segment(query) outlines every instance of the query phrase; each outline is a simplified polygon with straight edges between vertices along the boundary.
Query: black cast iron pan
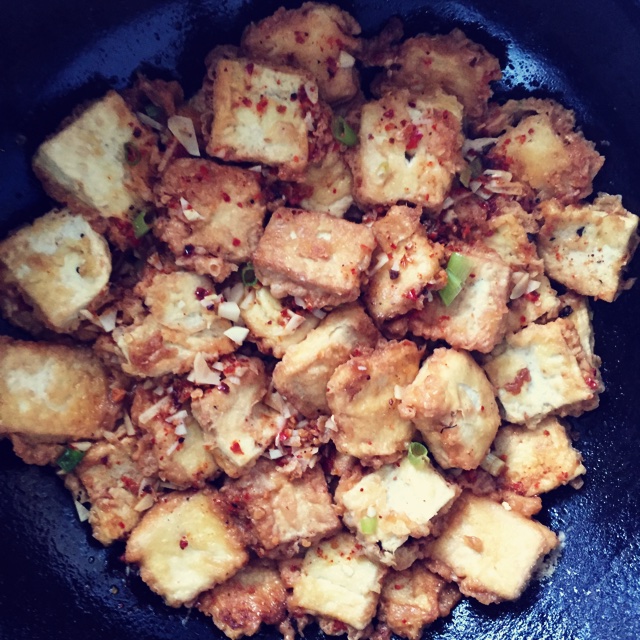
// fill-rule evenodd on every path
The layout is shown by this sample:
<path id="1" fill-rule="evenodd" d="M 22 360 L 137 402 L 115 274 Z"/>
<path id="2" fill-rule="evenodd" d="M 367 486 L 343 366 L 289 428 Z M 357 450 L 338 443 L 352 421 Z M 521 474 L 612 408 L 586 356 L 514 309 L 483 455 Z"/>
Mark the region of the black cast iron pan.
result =
<path id="1" fill-rule="evenodd" d="M 638 640 L 640 636 L 640 482 L 638 478 L 640 383 L 640 288 L 634 289 L 613 305 L 595 303 L 596 351 L 604 358 L 603 375 L 607 387 L 600 409 L 576 421 L 588 474 L 582 491 L 560 490 L 546 498 L 542 521 L 567 535 L 566 547 L 558 569 L 550 579 L 532 585 L 519 602 L 485 607 L 466 601 L 425 633 L 425 638 L 507 640 Z M 156 76 L 174 68 L 187 90 L 195 90 L 203 75 L 202 58 L 215 43 L 237 41 L 244 24 L 275 11 L 280 0 L 91 0 L 22 0 L 3 4 L 0 45 L 0 233 L 46 211 L 50 205 L 29 169 L 29 158 L 41 140 L 82 100 L 99 96 L 110 86 L 123 87 L 141 65 Z M 430 0 L 357 0 L 342 2 L 371 34 L 394 13 L 406 19 L 409 35 L 424 30 L 443 32 L 457 25 L 498 55 L 507 69 L 497 95 L 553 97 L 575 110 L 587 137 L 595 141 L 608 160 L 596 181 L 597 190 L 623 194 L 626 207 L 640 214 L 640 4 L 635 0 L 475 0 L 446 1 Z M 51 471 L 21 464 L 4 441 L 0 446 L 0 640 L 193 640 L 220 637 L 209 620 L 197 613 L 169 609 L 117 560 L 122 548 L 104 550 L 76 518 L 71 499 Z M 269 630 L 261 638 L 276 638 Z"/>

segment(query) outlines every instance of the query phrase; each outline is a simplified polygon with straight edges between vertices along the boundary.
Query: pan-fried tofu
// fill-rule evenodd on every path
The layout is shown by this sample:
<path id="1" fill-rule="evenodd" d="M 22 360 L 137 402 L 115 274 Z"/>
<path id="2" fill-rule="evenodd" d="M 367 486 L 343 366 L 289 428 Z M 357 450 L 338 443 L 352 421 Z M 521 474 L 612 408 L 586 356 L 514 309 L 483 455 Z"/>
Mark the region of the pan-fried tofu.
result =
<path id="1" fill-rule="evenodd" d="M 425 230 L 420 223 L 421 209 L 412 209 L 408 207 L 393 206 L 384 217 L 375 221 L 372 227 L 378 246 L 372 258 L 371 275 L 364 296 L 367 308 L 375 320 L 379 322 L 407 313 L 413 309 L 421 309 L 424 303 L 423 296 L 425 290 L 435 291 L 444 287 L 446 283 L 446 272 L 443 267 L 444 257 L 444 247 L 429 240 Z"/>
<path id="2" fill-rule="evenodd" d="M 242 541 L 242 533 L 232 521 L 226 508 L 214 489 L 207 489 L 196 492 L 174 492 L 160 499 L 145 515 L 140 523 L 133 531 L 127 543 L 125 557 L 126 562 L 139 564 L 141 579 L 155 592 L 162 596 L 168 605 L 175 607 L 192 602 L 199 594 L 228 579 L 246 564 L 249 558 Z"/>
<path id="3" fill-rule="evenodd" d="M 246 521 L 246 527 L 257 540 L 252 546 L 261 556 L 280 557 L 289 557 L 319 541 L 340 531 L 341 525 L 335 512 L 324 475 L 319 466 L 309 469 L 299 478 L 290 478 L 271 462 L 263 459 L 247 474 L 238 480 L 227 481 L 222 491 L 223 495 L 234 508 L 239 517 Z"/>
<path id="4" fill-rule="evenodd" d="M 415 91 L 428 92 L 440 89 L 449 94 L 456 96 L 464 108 L 465 118 L 478 119 L 485 114 L 488 101 L 492 94 L 490 83 L 501 78 L 500 62 L 481 45 L 470 40 L 458 28 L 445 35 L 432 35 L 422 34 L 406 40 L 394 50 L 389 50 L 382 62 L 385 69 L 374 81 L 374 89 L 381 93 L 402 87 Z"/>
<path id="5" fill-rule="evenodd" d="M 306 306 L 313 308 L 337 305 L 357 300 L 364 274 L 369 265 L 375 245 L 373 234 L 366 226 L 335 218 L 325 213 L 283 208 L 279 208 L 273 214 L 253 256 L 253 261 L 258 279 L 263 283 L 270 286 L 272 295 L 279 298 L 290 295 L 301 297 Z"/>
<path id="6" fill-rule="evenodd" d="M 386 95 L 378 101 L 365 103 L 362 108 L 358 145 L 352 150 L 349 160 L 354 177 L 354 198 L 362 205 L 390 205 L 405 201 L 437 210 L 442 204 L 451 186 L 454 174 L 462 167 L 461 147 L 463 139 L 461 131 L 462 107 L 455 97 L 440 93 L 431 96 L 411 94 L 408 90 L 402 89 Z"/>
<path id="7" fill-rule="evenodd" d="M 406 455 L 401 462 L 383 466 L 375 471 L 365 473 L 357 466 L 352 473 L 342 477 L 336 491 L 336 502 L 344 509 L 343 522 L 363 541 L 380 543 L 383 551 L 393 554 L 411 536 L 415 538 L 427 537 L 431 530 L 431 520 L 439 513 L 444 513 L 458 495 L 460 489 L 448 483 L 427 461 L 420 460 L 415 465 Z"/>
<path id="8" fill-rule="evenodd" d="M 199 610 L 212 618 L 216 627 L 233 640 L 246 636 L 254 636 L 260 628 L 261 624 L 276 625 L 284 621 L 286 617 L 286 591 L 277 567 L 267 561 L 254 561 L 242 569 L 226 582 L 201 595 L 195 605 Z"/>
<path id="9" fill-rule="evenodd" d="M 529 275 L 520 277 L 526 277 L 526 285 L 532 287 L 539 283 L 538 287 L 509 302 L 509 313 L 507 317 L 507 331 L 516 332 L 528 325 L 543 318 L 549 320 L 555 319 L 560 311 L 562 306 L 557 294 L 546 275 L 538 272 L 533 279 Z"/>
<path id="10" fill-rule="evenodd" d="M 460 292 L 450 305 L 446 306 L 437 295 L 420 310 L 411 312 L 408 317 L 408 329 L 415 335 L 432 340 L 445 339 L 453 348 L 478 351 L 485 353 L 491 351 L 502 339 L 506 331 L 507 305 L 511 289 L 511 270 L 496 254 L 478 245 L 473 247 L 466 246 L 457 250 L 471 262 L 472 270 Z M 401 318 L 400 323 L 405 324 L 405 320 Z"/>
<path id="11" fill-rule="evenodd" d="M 359 46 L 357 38 L 361 30 L 354 18 L 336 6 L 307 1 L 300 8 L 287 10 L 282 7 L 270 16 L 247 27 L 242 37 L 241 47 L 248 55 L 280 64 L 293 64 L 309 71 L 317 80 L 321 98 L 331 103 L 342 102 L 354 97 L 359 87 L 357 72 L 354 68 L 355 60 L 353 56 Z"/>
<path id="12" fill-rule="evenodd" d="M 241 304 L 241 316 L 250 331 L 250 339 L 254 341 L 262 352 L 281 359 L 289 347 L 302 341 L 320 322 L 320 318 L 313 314 L 301 309 L 292 310 L 282 305 L 281 301 L 272 296 L 268 287 L 257 285 L 254 289 L 255 293 Z"/>
<path id="13" fill-rule="evenodd" d="M 361 307 L 355 304 L 343 306 L 332 312 L 301 342 L 289 347 L 282 360 L 276 366 L 273 373 L 273 382 L 276 389 L 305 417 L 314 418 L 322 414 L 330 415 L 330 410 L 326 396 L 327 385 L 333 373 L 338 366 L 347 361 L 354 351 L 375 346 L 380 335 L 370 319 Z"/>
<path id="14" fill-rule="evenodd" d="M 538 211 L 544 222 L 538 237 L 539 248 L 548 276 L 581 294 L 612 302 L 620 290 L 622 283 L 622 271 L 629 262 L 638 243 L 638 217 L 623 208 L 619 196 L 600 195 L 592 204 L 562 206 L 557 200 L 546 201 L 539 206 Z"/>
<path id="15" fill-rule="evenodd" d="M 156 377 L 171 373 L 186 373 L 192 369 L 197 355 L 201 354 L 209 361 L 217 360 L 220 356 L 233 352 L 237 345 L 224 333 L 232 327 L 231 321 L 219 316 L 216 311 L 217 303 L 210 299 L 217 294 L 211 278 L 184 271 L 167 273 L 150 269 L 134 289 L 134 294 L 144 301 L 146 311 L 131 324 L 119 326 L 111 333 L 118 350 L 123 371 L 131 375 L 145 377 Z"/>
<path id="16" fill-rule="evenodd" d="M 385 578 L 381 595 L 378 615 L 380 620 L 387 625 L 392 632 L 410 640 L 419 640 L 425 627 L 437 619 L 448 615 L 461 598 L 460 592 L 455 585 L 444 581 L 420 563 L 416 563 L 411 567 L 403 571 L 390 571 Z"/>
<path id="17" fill-rule="evenodd" d="M 533 324 L 517 333 L 508 335 L 503 343 L 488 356 L 483 366 L 496 391 L 507 421 L 520 424 L 526 423 L 534 425 L 550 414 L 562 416 L 571 415 L 575 416 L 598 405 L 598 394 L 603 389 L 593 371 L 592 363 L 582 349 L 579 335 L 570 319 L 559 319 L 544 325 Z"/>
<path id="18" fill-rule="evenodd" d="M 487 453 L 500 425 L 500 416 L 492 387 L 482 369 L 468 353 L 440 347 L 424 362 L 415 380 L 403 390 L 399 411 L 404 417 L 413 421 L 420 431 L 436 461 L 444 468 L 476 469 Z"/>
<path id="19" fill-rule="evenodd" d="M 396 388 L 408 385 L 418 373 L 421 352 L 412 341 L 380 342 L 374 350 L 369 349 L 337 367 L 328 383 L 326 396 L 337 430 L 331 435 L 338 451 L 360 458 L 363 462 L 375 464 L 378 457 L 390 461 L 399 457 L 407 448 L 415 431 L 412 423 L 400 415 L 397 409 Z"/>
<path id="20" fill-rule="evenodd" d="M 289 608 L 294 613 L 309 613 L 336 620 L 352 627 L 357 630 L 363 630 L 371 621 L 375 613 L 385 572 L 384 568 L 364 556 L 356 538 L 350 534 L 342 533 L 310 549 L 305 555 L 300 572 L 294 579 L 293 593 L 289 600 Z"/>
<path id="21" fill-rule="evenodd" d="M 149 501 L 149 507 L 153 505 L 153 486 L 150 478 L 145 477 L 139 467 L 134 461 L 137 444 L 136 439 L 129 437 L 111 442 L 101 441 L 91 446 L 73 472 L 88 496 L 90 504 L 89 521 L 95 538 L 104 545 L 109 545 L 115 541 L 124 539 L 139 522 L 144 512 L 144 502 Z"/>
<path id="22" fill-rule="evenodd" d="M 102 432 L 113 429 L 119 409 L 119 403 L 114 400 L 111 393 L 112 377 L 100 360 L 88 348 L 20 341 L 5 337 L 0 338 L 0 434 L 17 434 L 35 442 L 56 443 L 99 438 Z"/>
<path id="23" fill-rule="evenodd" d="M 237 477 L 248 471 L 271 443 L 280 430 L 277 412 L 264 404 L 262 400 L 266 394 L 268 381 L 262 360 L 239 356 L 221 361 L 226 377 L 218 386 L 209 388 L 202 396 L 192 401 L 193 415 L 201 426 L 206 447 L 210 450 L 216 462 L 228 476 Z"/>
<path id="24" fill-rule="evenodd" d="M 207 154 L 225 160 L 263 163 L 278 168 L 278 175 L 283 179 L 297 176 L 305 171 L 309 162 L 321 159 L 321 155 L 315 158 L 313 148 L 327 133 L 328 115 L 318 99 L 318 86 L 311 75 L 302 70 L 284 66 L 279 67 L 263 65 L 246 58 L 218 60 L 214 72 L 212 109 L 214 114 Z"/>
<path id="25" fill-rule="evenodd" d="M 463 594 L 473 597 L 485 604 L 517 599 L 528 584 L 535 566 L 539 560 L 557 546 L 558 540 L 553 532 L 541 524 L 525 517 L 514 510 L 509 511 L 497 502 L 465 492 L 456 502 L 451 512 L 448 526 L 430 547 L 428 567 L 448 580 L 455 580 Z"/>
<path id="26" fill-rule="evenodd" d="M 493 453 L 506 463 L 499 477 L 500 484 L 506 488 L 528 496 L 533 496 L 550 491 L 571 481 L 586 472 L 580 453 L 573 448 L 565 427 L 559 420 L 550 416 L 531 429 L 526 426 L 506 425 L 499 430 L 492 447 Z"/>
<path id="27" fill-rule="evenodd" d="M 166 215 L 159 218 L 152 227 L 157 237 L 166 242 L 176 257 L 177 264 L 207 275 L 211 275 L 217 280 L 222 280 L 234 269 L 233 265 L 248 261 L 256 247 L 263 230 L 262 224 L 266 210 L 261 192 L 261 185 L 256 173 L 234 167 L 222 165 L 202 159 L 182 158 L 169 165 L 155 189 L 155 199 L 157 207 L 162 207 Z"/>
<path id="28" fill-rule="evenodd" d="M 504 126 L 497 126 L 504 131 L 486 157 L 496 168 L 508 170 L 515 179 L 525 183 L 535 190 L 541 200 L 556 198 L 563 204 L 574 202 L 589 195 L 592 191 L 592 181 L 605 159 L 597 153 L 593 143 L 586 140 L 581 133 L 574 131 L 575 121 L 574 113 L 549 100 L 526 99 L 521 101 L 509 101 L 502 107 L 497 108 L 493 118 Z"/>
<path id="29" fill-rule="evenodd" d="M 155 136 L 143 126 L 116 92 L 110 91 L 101 99 L 93 103 L 40 146 L 33 160 L 33 168 L 48 194 L 55 199 L 66 204 L 73 212 L 85 215 L 92 221 L 102 218 L 115 218 L 125 221 L 132 220 L 132 212 L 143 208 L 151 199 L 151 193 L 148 185 L 152 171 L 152 154 L 155 147 Z"/>
<path id="30" fill-rule="evenodd" d="M 37 316 L 54 331 L 67 332 L 76 329 L 81 319 L 81 312 L 100 299 L 108 283 L 111 272 L 111 256 L 107 243 L 102 236 L 95 232 L 84 218 L 71 214 L 67 209 L 53 210 L 10 236 L 0 244 L 0 279 L 4 295 L 9 295 L 13 288 L 17 289 L 23 300 L 32 307 Z"/>
<path id="31" fill-rule="evenodd" d="M 206 481 L 212 478 L 220 471 L 211 453 L 206 447 L 203 434 L 199 424 L 193 417 L 187 407 L 176 407 L 172 402 L 155 414 L 153 409 L 161 399 L 153 390 L 145 390 L 142 386 L 138 386 L 135 391 L 131 414 L 132 421 L 142 433 L 141 443 L 149 442 L 149 449 L 157 467 L 157 473 L 161 480 L 171 483 L 180 489 L 197 488 L 204 486 Z"/>

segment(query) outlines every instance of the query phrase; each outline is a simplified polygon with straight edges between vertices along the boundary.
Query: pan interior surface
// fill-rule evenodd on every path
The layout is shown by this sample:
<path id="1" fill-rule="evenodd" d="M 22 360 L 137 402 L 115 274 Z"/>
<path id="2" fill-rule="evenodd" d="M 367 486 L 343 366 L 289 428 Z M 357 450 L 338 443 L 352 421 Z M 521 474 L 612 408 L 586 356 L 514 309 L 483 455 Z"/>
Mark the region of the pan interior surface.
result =
<path id="1" fill-rule="evenodd" d="M 636 389 L 640 371 L 640 340 L 635 332 L 640 310 L 640 291 L 636 287 L 613 304 L 594 303 L 596 351 L 602 358 L 606 390 L 598 410 L 574 421 L 588 473 L 582 490 L 562 489 L 545 498 L 541 521 L 567 537 L 558 568 L 549 579 L 533 583 L 518 602 L 486 607 L 467 600 L 425 632 L 426 639 L 637 640 L 640 636 L 640 585 L 635 568 L 640 564 L 640 476 L 636 473 L 640 436 L 640 395 Z M 273 12 L 279 6 L 300 4 L 273 0 L 171 0 L 113 0 L 102 2 L 22 0 L 5 8 L 0 60 L 3 77 L 0 109 L 0 234 L 46 211 L 50 204 L 30 170 L 30 158 L 38 144 L 82 101 L 98 97 L 110 87 L 123 88 L 138 68 L 158 77 L 177 77 L 189 93 L 202 81 L 204 54 L 217 43 L 237 42 L 244 26 Z M 625 208 L 640 214 L 639 147 L 640 129 L 640 5 L 633 1 L 553 0 L 476 1 L 356 0 L 338 3 L 354 15 L 367 35 L 376 32 L 392 14 L 405 19 L 407 36 L 423 31 L 445 32 L 457 26 L 500 58 L 506 75 L 496 89 L 496 97 L 550 97 L 575 110 L 579 125 L 607 159 L 593 190 L 622 195 Z M 14 457 L 7 442 L 1 442 L 0 457 L 0 640 L 127 640 L 152 639 L 193 640 L 222 637 L 209 620 L 197 612 L 170 609 L 118 560 L 123 547 L 103 549 L 76 517 L 71 498 L 52 470 L 26 466 Z M 277 638 L 279 634 L 267 628 L 258 637 Z M 0 331 L 19 335 L 5 323 Z M 638 276 L 637 260 L 629 275 Z"/>

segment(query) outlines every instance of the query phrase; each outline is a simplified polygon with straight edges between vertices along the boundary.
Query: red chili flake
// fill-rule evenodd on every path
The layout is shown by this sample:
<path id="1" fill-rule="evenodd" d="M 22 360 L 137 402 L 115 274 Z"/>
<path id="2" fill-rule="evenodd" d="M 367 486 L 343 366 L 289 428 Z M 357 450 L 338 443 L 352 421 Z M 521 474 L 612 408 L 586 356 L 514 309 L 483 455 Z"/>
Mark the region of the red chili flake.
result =
<path id="1" fill-rule="evenodd" d="M 133 493 L 137 493 L 139 489 L 139 484 L 128 476 L 124 475 L 120 477 L 123 484 L 127 490 Z"/>
<path id="2" fill-rule="evenodd" d="M 237 205 L 239 208 L 243 208 L 243 206 L 244 206 L 242 202 L 238 202 Z"/>
<path id="3" fill-rule="evenodd" d="M 221 384 L 217 385 L 216 389 L 217 388 L 220 392 L 227 394 L 229 393 L 230 389 L 228 385 L 226 383 L 222 382 Z"/>
<path id="4" fill-rule="evenodd" d="M 287 108 L 285 105 L 279 105 L 276 107 L 276 111 L 281 114 L 283 114 L 286 112 Z"/>
<path id="5" fill-rule="evenodd" d="M 338 70 L 338 65 L 336 60 L 332 57 L 328 57 L 327 60 L 327 65 L 329 77 L 332 78 L 335 76 Z"/>
<path id="6" fill-rule="evenodd" d="M 402 585 L 399 584 L 395 584 L 394 587 L 394 589 L 398 590 L 402 589 Z"/>
<path id="7" fill-rule="evenodd" d="M 199 175 L 203 178 L 208 177 L 209 173 L 209 170 L 207 166 L 201 165 L 198 170 Z"/>
<path id="8" fill-rule="evenodd" d="M 387 123 L 384 128 L 386 132 L 393 130 L 397 128 L 395 124 L 393 123 Z"/>
<path id="9" fill-rule="evenodd" d="M 549 430 L 545 429 L 543 432 L 544 435 L 546 436 L 550 436 L 550 434 Z"/>
<path id="10" fill-rule="evenodd" d="M 180 548 L 184 550 L 188 545 L 189 544 L 188 541 L 184 535 L 180 540 L 179 543 Z"/>
<path id="11" fill-rule="evenodd" d="M 404 297 L 412 301 L 416 301 L 418 299 L 418 295 L 416 291 L 412 287 L 408 292 L 403 294 L 403 298 Z"/>
<path id="12" fill-rule="evenodd" d="M 519 319 L 521 324 L 525 324 L 526 322 L 526 318 L 523 314 Z"/>
<path id="13" fill-rule="evenodd" d="M 584 380 L 587 385 L 590 389 L 594 390 L 598 389 L 598 384 L 597 380 L 590 376 L 585 376 Z"/>
<path id="14" fill-rule="evenodd" d="M 430 66 L 432 63 L 432 59 L 430 58 L 425 58 L 421 61 L 427 66 Z"/>
<path id="15" fill-rule="evenodd" d="M 233 238 L 232 242 L 233 246 L 237 247 L 240 246 L 241 242 L 241 240 L 237 238 Z"/>
<path id="16" fill-rule="evenodd" d="M 234 441 L 231 445 L 230 449 L 233 453 L 238 454 L 242 454 L 244 453 L 238 441 Z"/>
<path id="17" fill-rule="evenodd" d="M 245 107 L 249 108 L 251 107 L 253 103 L 252 103 L 251 99 L 245 96 L 245 97 L 242 98 L 242 103 Z"/>
<path id="18" fill-rule="evenodd" d="M 417 148 L 418 144 L 423 137 L 423 135 L 418 129 L 414 127 L 406 146 L 406 150 L 411 150 Z"/>
<path id="19" fill-rule="evenodd" d="M 125 529 L 125 525 L 124 523 L 120 521 L 118 524 L 118 525 L 121 529 Z"/>
<path id="20" fill-rule="evenodd" d="M 526 135 L 522 134 L 524 135 L 517 136 L 516 139 L 520 144 L 523 144 L 526 140 Z"/>
<path id="21" fill-rule="evenodd" d="M 384 112 L 383 116 L 387 118 L 393 118 L 395 114 L 394 110 L 392 109 L 388 109 L 388 110 Z"/>
<path id="22" fill-rule="evenodd" d="M 540 299 L 540 294 L 536 291 L 531 291 L 533 292 L 526 293 L 524 297 L 526 299 L 531 302 L 536 302 Z"/>
<path id="23" fill-rule="evenodd" d="M 355 357 L 362 355 L 361 349 L 357 348 L 352 351 L 351 355 Z"/>
<path id="24" fill-rule="evenodd" d="M 254 68 L 254 63 L 251 62 L 247 64 L 245 68 L 248 74 L 251 75 L 253 74 Z"/>
<path id="25" fill-rule="evenodd" d="M 226 202 L 230 202 L 231 199 L 228 193 L 224 192 L 221 192 L 221 196 L 224 201 Z"/>
<path id="26" fill-rule="evenodd" d="M 259 114 L 261 114 L 265 112 L 268 104 L 268 100 L 265 96 L 261 96 L 260 100 L 259 101 L 256 106 L 256 109 Z"/>
<path id="27" fill-rule="evenodd" d="M 528 133 L 529 135 L 533 135 L 534 134 L 534 130 L 533 128 L 529 128 Z"/>
<path id="28" fill-rule="evenodd" d="M 525 367 L 519 370 L 516 375 L 513 381 L 506 383 L 503 387 L 507 392 L 513 395 L 517 395 L 521 392 L 523 384 L 531 381 L 531 377 L 529 369 Z"/>
<path id="29" fill-rule="evenodd" d="M 195 296 L 198 300 L 202 300 L 206 297 L 211 293 L 210 291 L 202 287 L 198 287 L 194 292 Z"/>

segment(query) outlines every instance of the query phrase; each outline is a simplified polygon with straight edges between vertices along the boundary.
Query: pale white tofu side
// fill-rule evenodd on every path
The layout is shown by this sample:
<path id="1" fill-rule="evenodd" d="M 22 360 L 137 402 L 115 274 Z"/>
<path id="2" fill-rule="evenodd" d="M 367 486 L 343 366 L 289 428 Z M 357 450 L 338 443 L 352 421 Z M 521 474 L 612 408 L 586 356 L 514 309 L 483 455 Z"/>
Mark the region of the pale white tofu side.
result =
<path id="1" fill-rule="evenodd" d="M 356 538 L 350 534 L 342 533 L 312 548 L 307 552 L 303 561 L 301 571 L 293 586 L 293 593 L 288 603 L 291 609 L 336 619 L 358 630 L 364 629 L 371 621 L 375 613 L 385 569 L 362 555 Z"/>
<path id="2" fill-rule="evenodd" d="M 142 580 L 154 591 L 163 597 L 168 605 L 176 607 L 192 601 L 198 594 L 228 579 L 247 563 L 248 557 L 238 531 L 221 505 L 214 490 L 204 490 L 196 493 L 185 493 L 175 492 L 160 500 L 144 517 L 140 523 L 133 531 L 127 543 L 125 561 L 139 564 Z"/>

